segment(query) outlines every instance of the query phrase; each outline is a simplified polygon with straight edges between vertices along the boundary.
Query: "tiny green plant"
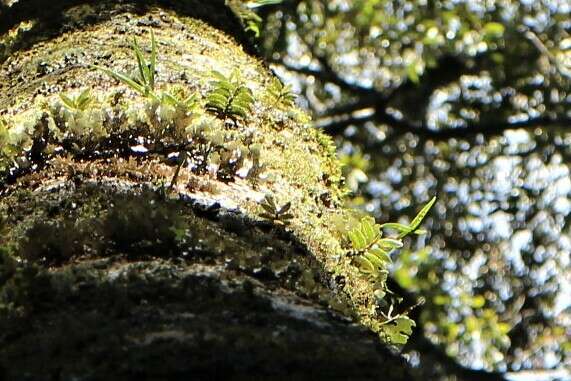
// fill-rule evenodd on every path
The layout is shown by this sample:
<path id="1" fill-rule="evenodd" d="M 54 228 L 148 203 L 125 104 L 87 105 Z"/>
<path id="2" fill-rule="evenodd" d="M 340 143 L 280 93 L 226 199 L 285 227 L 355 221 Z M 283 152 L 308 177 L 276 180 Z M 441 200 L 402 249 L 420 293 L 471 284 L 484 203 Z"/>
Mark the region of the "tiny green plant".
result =
<path id="1" fill-rule="evenodd" d="M 358 225 L 346 234 L 351 243 L 352 253 L 360 270 L 380 286 L 375 292 L 375 297 L 382 300 L 389 291 L 385 288 L 388 274 L 388 267 L 392 262 L 390 255 L 393 250 L 403 246 L 402 239 L 411 233 L 422 234 L 426 232 L 418 228 L 435 203 L 436 198 L 432 198 L 415 217 L 409 225 L 395 223 L 377 224 L 373 217 L 365 217 L 361 219 Z M 415 325 L 414 321 L 407 316 L 411 310 L 425 301 L 421 299 L 417 304 L 400 313 L 395 313 L 394 304 L 390 304 L 386 312 L 379 310 L 380 314 L 384 319 L 380 324 L 384 336 L 389 343 L 397 345 L 405 344 Z M 393 238 L 383 238 L 382 232 L 384 228 L 397 231 L 398 235 Z"/>
<path id="2" fill-rule="evenodd" d="M 163 92 L 161 95 L 161 103 L 166 104 L 179 109 L 187 111 L 187 110 L 191 110 L 196 106 L 198 102 L 198 98 L 196 94 L 192 94 L 186 97 L 182 94 L 173 93 L 169 92 Z"/>
<path id="3" fill-rule="evenodd" d="M 425 230 L 418 228 L 436 201 L 436 197 L 433 197 L 421 210 L 415 217 L 412 222 L 408 225 L 401 224 L 397 223 L 386 223 L 380 226 L 383 230 L 384 228 L 391 229 L 395 230 L 399 232 L 398 238 L 401 239 L 408 235 L 413 233 L 419 235 L 426 234 Z"/>
<path id="4" fill-rule="evenodd" d="M 383 283 L 388 273 L 386 269 L 391 262 L 390 252 L 394 249 L 402 247 L 402 241 L 392 238 L 382 238 L 381 226 L 375 223 L 374 218 L 368 216 L 361 219 L 358 225 L 348 232 L 348 237 L 351 242 L 356 261 L 361 271 L 375 279 L 382 279 Z"/>
<path id="5" fill-rule="evenodd" d="M 437 198 L 432 198 L 421 210 L 409 225 L 394 223 L 387 223 L 382 225 L 376 224 L 373 217 L 364 217 L 357 226 L 348 232 L 348 237 L 351 242 L 354 254 L 356 255 L 356 260 L 362 272 L 367 274 L 375 278 L 386 278 L 387 273 L 386 268 L 391 262 L 390 253 L 395 249 L 402 247 L 402 239 L 411 233 L 424 234 L 425 231 L 419 230 L 419 226 L 434 204 Z M 383 238 L 381 229 L 386 228 L 396 230 L 399 232 L 398 236 L 393 238 Z"/>
<path id="6" fill-rule="evenodd" d="M 206 109 L 216 114 L 220 117 L 228 117 L 235 121 L 238 118 L 246 119 L 248 114 L 253 106 L 254 100 L 252 91 L 245 85 L 241 79 L 238 71 L 234 70 L 229 78 L 218 72 L 214 71 L 211 74 L 216 78 L 213 82 L 213 90 L 208 94 L 207 98 Z"/>
<path id="7" fill-rule="evenodd" d="M 291 202 L 288 202 L 280 207 L 278 207 L 273 196 L 268 194 L 265 197 L 260 206 L 265 210 L 260 216 L 269 220 L 277 224 L 283 225 L 287 225 L 294 216 L 289 212 L 291 208 Z"/>
<path id="8" fill-rule="evenodd" d="M 258 8 L 263 6 L 279 4 L 284 0 L 253 0 L 244 2 L 240 0 L 231 0 L 226 3 L 233 9 L 237 16 L 241 19 L 245 26 L 245 30 L 248 31 L 253 32 L 256 38 L 260 37 L 260 27 L 262 23 L 262 18 L 255 13 L 252 9 Z"/>
<path id="9" fill-rule="evenodd" d="M 85 89 L 81 94 L 76 97 L 71 97 L 66 95 L 62 93 L 59 96 L 65 107 L 73 111 L 85 111 L 89 105 L 93 103 L 93 98 L 89 89 Z"/>
<path id="10" fill-rule="evenodd" d="M 291 85 L 284 85 L 279 78 L 273 78 L 267 90 L 270 96 L 273 100 L 275 104 L 283 104 L 287 106 L 291 106 L 295 103 L 296 95 L 292 91 Z"/>
<path id="11" fill-rule="evenodd" d="M 154 33 L 151 29 L 151 51 L 149 59 L 146 59 L 136 38 L 133 39 L 132 48 L 137 62 L 138 72 L 136 76 L 131 76 L 114 71 L 110 69 L 98 66 L 93 66 L 97 69 L 100 70 L 126 85 L 143 96 L 152 98 L 156 100 L 160 100 L 159 96 L 156 95 L 155 91 L 155 77 L 157 61 L 157 48 Z"/>

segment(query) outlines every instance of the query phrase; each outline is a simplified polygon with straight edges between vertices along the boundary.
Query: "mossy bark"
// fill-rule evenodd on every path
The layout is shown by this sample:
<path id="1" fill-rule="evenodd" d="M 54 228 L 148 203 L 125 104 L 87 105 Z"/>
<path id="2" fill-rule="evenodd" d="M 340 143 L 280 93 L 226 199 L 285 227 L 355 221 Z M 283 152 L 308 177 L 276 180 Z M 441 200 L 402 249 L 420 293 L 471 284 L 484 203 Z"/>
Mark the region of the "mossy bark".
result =
<path id="1" fill-rule="evenodd" d="M 0 8 L 0 30 L 5 61 L 0 68 L 0 109 L 5 131 L 0 207 L 0 378 L 9 380 L 192 379 L 359 379 L 410 380 L 404 361 L 380 344 L 370 317 L 373 289 L 344 255 L 337 225 L 347 217 L 341 206 L 340 171 L 328 140 L 310 128 L 308 118 L 293 106 L 275 103 L 266 90 L 273 76 L 261 61 L 247 51 L 239 23 L 221 1 L 153 2 L 52 1 L 48 19 L 37 10 L 38 1 L 22 1 Z M 227 74 L 237 69 L 256 100 L 248 117 L 236 119 L 208 114 L 202 107 L 184 113 L 138 95 L 90 65 L 104 66 L 126 74 L 135 68 L 129 44 L 134 35 L 143 42 L 152 27 L 159 46 L 158 82 L 165 93 L 180 85 L 203 100 L 211 89 L 211 69 Z M 87 110 L 68 110 L 58 95 L 72 94 L 88 88 L 93 101 Z M 261 203 L 268 194 L 280 206 L 291 204 L 291 219 L 266 219 Z M 193 153 L 188 161 L 175 160 L 183 149 Z M 198 145 L 209 147 L 206 155 L 193 147 Z M 259 171 L 252 171 L 255 160 L 261 160 Z M 191 148 L 180 146 L 180 140 L 193 143 Z"/>

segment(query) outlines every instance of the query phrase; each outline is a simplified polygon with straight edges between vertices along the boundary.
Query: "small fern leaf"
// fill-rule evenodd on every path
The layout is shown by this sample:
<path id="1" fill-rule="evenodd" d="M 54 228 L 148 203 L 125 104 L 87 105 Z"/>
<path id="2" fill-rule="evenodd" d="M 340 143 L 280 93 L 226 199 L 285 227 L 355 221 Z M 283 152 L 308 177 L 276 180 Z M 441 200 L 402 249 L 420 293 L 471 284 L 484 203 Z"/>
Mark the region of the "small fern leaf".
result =
<path id="1" fill-rule="evenodd" d="M 417 229 L 436 201 L 436 197 L 433 197 L 421 210 L 416 216 L 411 223 L 410 226 L 413 232 Z"/>
<path id="2" fill-rule="evenodd" d="M 379 248 L 380 247 L 383 249 L 390 250 L 388 251 L 398 248 L 402 248 L 403 244 L 401 240 L 390 238 L 384 238 L 378 241 Z"/>
<path id="3" fill-rule="evenodd" d="M 351 230 L 347 234 L 352 244 L 352 246 L 355 250 L 360 251 L 366 248 L 367 246 L 367 241 L 364 235 L 359 227 L 356 228 Z"/>
<path id="4" fill-rule="evenodd" d="M 363 256 L 360 256 L 355 258 L 355 260 L 357 263 L 359 269 L 362 273 L 371 275 L 375 275 L 377 271 L 375 267 L 368 259 Z"/>
<path id="5" fill-rule="evenodd" d="M 374 248 L 370 250 L 369 249 L 368 253 L 375 256 L 378 260 L 384 262 L 382 263 L 388 264 L 392 263 L 392 260 L 387 252 L 379 248 Z"/>

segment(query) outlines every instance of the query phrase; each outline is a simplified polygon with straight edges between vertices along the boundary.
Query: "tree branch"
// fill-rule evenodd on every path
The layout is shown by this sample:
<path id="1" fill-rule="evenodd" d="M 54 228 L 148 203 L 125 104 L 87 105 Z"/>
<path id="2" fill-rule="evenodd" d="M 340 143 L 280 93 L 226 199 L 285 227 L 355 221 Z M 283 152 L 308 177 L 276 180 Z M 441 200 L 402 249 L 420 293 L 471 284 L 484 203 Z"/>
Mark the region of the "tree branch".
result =
<path id="1" fill-rule="evenodd" d="M 452 138 L 460 138 L 470 136 L 477 134 L 485 134 L 488 136 L 496 136 L 501 134 L 505 131 L 513 129 L 532 129 L 540 127 L 548 127 L 559 126 L 567 128 L 571 127 L 571 118 L 566 116 L 554 117 L 543 116 L 515 122 L 503 121 L 499 121 L 496 123 L 480 123 L 470 124 L 464 127 L 434 129 L 427 126 L 411 122 L 404 119 L 400 119 L 388 113 L 384 110 L 377 110 L 374 114 L 366 117 L 351 117 L 319 126 L 327 133 L 331 135 L 340 135 L 349 125 L 357 125 L 366 121 L 374 121 L 382 124 L 386 124 L 394 128 L 394 133 L 399 136 L 410 133 L 429 139 L 438 140 L 446 140 Z"/>
<path id="2" fill-rule="evenodd" d="M 375 89 L 361 86 L 357 84 L 349 82 L 341 77 L 331 70 L 325 70 L 313 69 L 306 66 L 295 66 L 285 63 L 282 59 L 267 58 L 268 63 L 276 64 L 281 66 L 290 71 L 309 76 L 313 76 L 316 77 L 323 82 L 329 82 L 338 86 L 342 89 L 358 95 L 365 95 L 367 96 L 380 94 Z"/>

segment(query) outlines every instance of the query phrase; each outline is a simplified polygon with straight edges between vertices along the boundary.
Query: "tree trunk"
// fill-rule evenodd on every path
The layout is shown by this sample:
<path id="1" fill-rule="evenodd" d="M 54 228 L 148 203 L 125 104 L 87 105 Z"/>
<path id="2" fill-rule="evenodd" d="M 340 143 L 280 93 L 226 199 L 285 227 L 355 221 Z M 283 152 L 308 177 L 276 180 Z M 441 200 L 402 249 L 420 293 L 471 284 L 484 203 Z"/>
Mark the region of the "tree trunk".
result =
<path id="1" fill-rule="evenodd" d="M 252 53 L 239 22 L 222 1 L 50 1 L 5 2 L 0 8 L 0 164 L 2 175 L 0 207 L 0 378 L 8 380 L 207 379 L 355 379 L 411 380 L 405 362 L 379 342 L 374 315 L 374 288 L 345 255 L 341 226 L 350 214 L 341 208 L 340 170 L 329 140 L 309 127 L 309 117 L 267 89 L 276 84 L 268 68 Z M 207 105 L 217 77 L 213 69 L 252 91 L 255 104 L 245 115 Z M 157 79 L 151 95 L 142 94 L 105 68 L 140 81 L 131 43 L 135 36 L 147 61 L 151 55 L 151 29 L 157 44 Z M 194 93 L 196 101 L 193 107 L 182 104 Z M 85 104 L 79 97 L 86 89 Z"/>

